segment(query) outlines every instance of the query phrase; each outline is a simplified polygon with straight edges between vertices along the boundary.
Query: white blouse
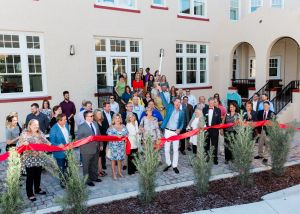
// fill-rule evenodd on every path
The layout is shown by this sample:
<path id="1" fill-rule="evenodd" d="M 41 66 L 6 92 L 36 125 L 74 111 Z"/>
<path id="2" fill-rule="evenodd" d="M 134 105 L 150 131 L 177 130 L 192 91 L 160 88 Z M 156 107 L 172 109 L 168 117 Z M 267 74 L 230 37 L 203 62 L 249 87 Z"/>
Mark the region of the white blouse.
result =
<path id="1" fill-rule="evenodd" d="M 131 149 L 136 149 L 138 148 L 137 144 L 138 138 L 138 124 L 136 120 L 135 123 L 136 124 L 128 123 L 127 122 L 126 127 L 128 131 L 128 137 L 131 144 Z"/>

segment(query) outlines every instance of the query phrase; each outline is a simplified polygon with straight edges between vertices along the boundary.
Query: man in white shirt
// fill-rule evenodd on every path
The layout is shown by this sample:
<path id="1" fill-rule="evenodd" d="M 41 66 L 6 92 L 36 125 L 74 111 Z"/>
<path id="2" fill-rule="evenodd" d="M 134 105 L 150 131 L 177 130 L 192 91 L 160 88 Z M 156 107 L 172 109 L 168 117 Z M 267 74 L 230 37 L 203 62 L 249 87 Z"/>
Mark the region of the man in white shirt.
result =
<path id="1" fill-rule="evenodd" d="M 115 101 L 115 97 L 111 95 L 110 98 L 110 107 L 111 111 L 113 111 L 115 113 L 119 113 L 119 104 Z"/>
<path id="2" fill-rule="evenodd" d="M 253 111 L 256 111 L 257 113 L 260 102 L 259 104 L 259 94 L 255 93 L 253 96 L 253 100 L 252 103 L 253 107 Z"/>
<path id="3" fill-rule="evenodd" d="M 133 112 L 137 114 L 138 115 L 138 119 L 139 121 L 141 120 L 141 116 L 145 109 L 142 105 L 139 105 L 139 98 L 135 96 L 135 97 L 132 98 L 133 104 Z"/>
<path id="4" fill-rule="evenodd" d="M 197 101 L 195 96 L 191 94 L 190 89 L 186 89 L 186 95 L 188 98 L 188 103 L 193 106 L 193 108 L 197 105 Z"/>

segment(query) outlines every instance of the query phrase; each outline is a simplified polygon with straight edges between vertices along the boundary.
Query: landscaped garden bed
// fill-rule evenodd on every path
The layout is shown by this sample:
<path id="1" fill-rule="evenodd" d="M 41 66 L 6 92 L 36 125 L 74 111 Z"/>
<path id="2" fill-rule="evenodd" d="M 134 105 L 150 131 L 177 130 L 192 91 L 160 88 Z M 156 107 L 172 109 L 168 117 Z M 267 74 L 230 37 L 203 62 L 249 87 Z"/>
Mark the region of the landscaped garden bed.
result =
<path id="1" fill-rule="evenodd" d="M 211 181 L 208 193 L 200 196 L 197 193 L 195 186 L 186 187 L 160 192 L 156 196 L 154 200 L 149 204 L 144 204 L 137 198 L 131 198 L 98 205 L 89 207 L 86 213 L 94 214 L 95 213 L 107 214 L 118 213 L 156 213 L 154 214 L 163 213 L 180 213 L 196 211 L 217 208 L 227 206 L 238 205 L 260 201 L 261 197 L 269 193 L 278 191 L 295 185 L 300 184 L 300 165 L 294 165 L 296 166 L 287 167 L 283 176 L 274 176 L 271 171 L 266 171 L 253 174 L 253 178 L 252 185 L 247 186 L 243 186 L 238 182 L 236 177 L 219 180 Z"/>

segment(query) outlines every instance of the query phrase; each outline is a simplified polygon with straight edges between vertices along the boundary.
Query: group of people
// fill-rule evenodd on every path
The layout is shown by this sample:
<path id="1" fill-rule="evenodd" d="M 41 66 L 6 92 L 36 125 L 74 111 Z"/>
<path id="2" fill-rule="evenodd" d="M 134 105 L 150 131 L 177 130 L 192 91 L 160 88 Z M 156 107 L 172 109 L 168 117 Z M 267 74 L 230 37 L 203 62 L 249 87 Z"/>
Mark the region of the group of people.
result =
<path id="1" fill-rule="evenodd" d="M 17 112 L 11 112 L 6 119 L 6 149 L 36 143 L 41 143 L 63 147 L 74 140 L 99 135 L 108 135 L 121 137 L 119 142 L 100 142 L 96 141 L 80 146 L 80 163 L 82 163 L 83 172 L 88 178 L 86 185 L 95 186 L 95 182 L 102 182 L 100 178 L 107 175 L 107 159 L 111 161 L 112 179 L 117 181 L 117 177 L 123 177 L 123 170 L 127 169 L 129 175 L 135 174 L 137 170 L 133 162 L 136 153 L 143 149 L 143 142 L 150 138 L 153 144 L 160 144 L 160 139 L 182 134 L 194 129 L 235 122 L 240 119 L 238 115 L 240 107 L 236 102 L 230 102 L 227 109 L 223 104 L 218 93 L 209 98 L 207 104 L 205 96 L 200 96 L 198 101 L 189 89 L 184 90 L 169 86 L 166 78 L 157 71 L 152 75 L 148 67 L 144 76 L 142 68 L 136 72 L 131 88 L 127 83 L 126 77 L 121 74 L 115 88 L 115 93 L 109 96 L 109 101 L 103 103 L 103 108 L 94 109 L 91 101 L 83 101 L 81 109 L 77 113 L 75 105 L 70 99 L 68 90 L 63 92 L 63 101 L 51 109 L 49 101 L 44 100 L 40 109 L 37 103 L 31 104 L 31 113 L 27 116 L 24 128 L 19 125 Z M 26 172 L 26 189 L 28 198 L 32 201 L 36 201 L 35 194 L 47 194 L 40 188 L 41 172 L 46 160 L 43 152 L 33 151 L 25 151 L 22 155 L 22 162 Z M 192 150 L 193 154 L 197 154 L 197 136 L 193 136 L 188 139 L 179 140 L 164 143 L 164 152 L 166 165 L 163 171 L 167 171 L 172 167 L 175 173 L 179 173 L 178 165 L 179 151 L 186 156 L 186 150 Z M 242 119 L 248 121 L 269 120 L 274 116 L 273 107 L 265 93 L 259 100 L 259 95 L 255 94 L 252 101 L 246 103 Z M 214 164 L 218 164 L 218 149 L 219 135 L 236 134 L 235 128 L 231 127 L 223 130 L 211 128 L 207 130 L 205 149 L 207 153 L 213 145 L 213 158 Z M 265 143 L 268 139 L 264 128 L 255 129 L 255 135 L 259 135 L 259 153 L 255 158 L 267 161 L 265 151 Z M 53 152 L 53 156 L 62 172 L 66 173 L 67 163 L 65 151 Z M 225 136 L 225 164 L 233 159 L 229 146 L 232 142 Z M 126 155 L 125 150 L 125 142 L 122 137 L 128 137 L 131 148 L 130 154 Z M 173 145 L 173 157 L 171 161 L 171 145 Z M 75 136 L 75 126 L 78 128 Z M 64 187 L 62 180 L 60 185 Z"/>

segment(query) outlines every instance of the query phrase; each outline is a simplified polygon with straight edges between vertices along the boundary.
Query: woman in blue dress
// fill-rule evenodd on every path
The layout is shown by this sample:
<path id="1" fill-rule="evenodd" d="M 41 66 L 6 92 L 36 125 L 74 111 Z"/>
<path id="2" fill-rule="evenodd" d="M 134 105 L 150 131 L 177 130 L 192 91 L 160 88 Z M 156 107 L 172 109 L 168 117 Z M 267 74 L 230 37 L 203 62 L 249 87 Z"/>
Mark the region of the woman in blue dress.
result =
<path id="1" fill-rule="evenodd" d="M 116 180 L 116 178 L 115 167 L 117 163 L 118 169 L 118 175 L 119 177 L 123 177 L 122 172 L 122 162 L 125 158 L 125 142 L 123 141 L 119 141 L 117 142 L 109 142 L 108 147 L 108 158 L 111 160 L 112 174 L 113 179 Z M 112 119 L 112 123 L 111 127 L 107 130 L 107 134 L 109 135 L 121 137 L 128 135 L 128 132 L 126 128 L 122 123 L 122 119 L 121 114 L 117 113 L 119 114 L 114 114 Z"/>

